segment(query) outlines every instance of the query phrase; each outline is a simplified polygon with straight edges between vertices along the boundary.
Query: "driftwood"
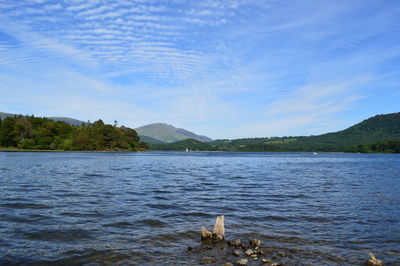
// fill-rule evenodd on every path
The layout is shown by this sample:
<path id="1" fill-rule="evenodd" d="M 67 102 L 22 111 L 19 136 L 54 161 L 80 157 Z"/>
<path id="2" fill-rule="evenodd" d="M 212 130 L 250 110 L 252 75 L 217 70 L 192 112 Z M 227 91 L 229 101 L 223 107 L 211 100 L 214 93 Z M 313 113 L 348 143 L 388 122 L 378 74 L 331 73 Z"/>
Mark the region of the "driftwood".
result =
<path id="1" fill-rule="evenodd" d="M 208 231 L 205 227 L 201 227 L 201 230 L 202 240 L 210 239 L 217 240 L 223 240 L 225 237 L 224 218 L 224 216 L 218 216 L 215 223 L 214 228 L 212 232 Z"/>
<path id="2" fill-rule="evenodd" d="M 369 254 L 369 258 L 366 262 L 366 265 L 371 266 L 382 266 L 384 265 L 382 261 L 376 258 L 373 253 L 369 253 L 368 256 Z"/>

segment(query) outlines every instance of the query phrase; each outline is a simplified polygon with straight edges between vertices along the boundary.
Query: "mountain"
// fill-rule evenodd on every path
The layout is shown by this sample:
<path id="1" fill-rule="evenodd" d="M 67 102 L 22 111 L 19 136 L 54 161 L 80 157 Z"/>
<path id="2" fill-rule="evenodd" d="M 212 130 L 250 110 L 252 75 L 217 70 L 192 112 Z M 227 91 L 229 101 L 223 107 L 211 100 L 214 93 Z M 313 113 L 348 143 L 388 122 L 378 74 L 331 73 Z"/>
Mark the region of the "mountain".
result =
<path id="1" fill-rule="evenodd" d="M 161 141 L 157 139 L 146 136 L 142 136 L 144 135 L 140 136 L 140 141 L 143 142 L 153 144 L 166 144 L 166 142 Z"/>
<path id="2" fill-rule="evenodd" d="M 3 120 L 7 117 L 11 116 L 15 116 L 15 114 L 8 113 L 0 112 L 0 119 Z"/>
<path id="3" fill-rule="evenodd" d="M 354 149 L 353 145 L 377 145 L 381 142 L 386 142 L 385 146 L 390 144 L 386 143 L 393 140 L 400 140 L 400 113 L 390 113 L 392 114 L 379 115 L 372 117 L 361 122 L 344 130 L 315 136 L 282 137 L 262 138 L 249 138 L 229 140 L 216 140 L 205 145 L 200 145 L 194 142 L 178 142 L 170 144 L 160 145 L 151 145 L 151 149 L 160 150 L 183 150 L 187 149 L 196 150 L 221 151 L 251 151 L 258 152 L 264 151 L 268 152 L 273 151 L 304 151 L 306 152 L 315 151 L 338 152 L 360 150 Z"/>
<path id="4" fill-rule="evenodd" d="M 71 118 L 65 117 L 47 117 L 50 119 L 57 122 L 66 122 L 68 124 L 75 126 L 81 126 L 83 124 L 87 124 L 87 122 L 83 122 L 83 121 Z"/>
<path id="5" fill-rule="evenodd" d="M 329 146 L 333 144 L 343 147 L 353 145 L 362 144 L 366 144 L 381 141 L 396 139 L 400 139 L 400 112 L 394 113 L 374 116 L 346 129 L 341 131 L 314 136 L 299 138 L 299 142 L 316 145 L 324 145 Z"/>
<path id="6" fill-rule="evenodd" d="M 201 136 L 187 130 L 179 128 L 176 128 L 170 125 L 162 123 L 155 123 L 147 125 L 135 129 L 143 140 L 144 137 L 149 137 L 156 140 L 167 143 L 171 143 L 191 138 L 203 142 L 209 142 L 213 140 L 205 136 Z"/>
<path id="7" fill-rule="evenodd" d="M 65 122 L 68 124 L 75 126 L 82 126 L 80 125 L 85 124 L 88 122 L 84 122 L 76 119 L 65 117 L 49 117 L 47 118 L 57 122 L 59 121 L 61 122 Z M 20 114 L 15 114 L 0 112 L 0 119 L 2 119 L 2 120 L 7 117 L 13 116 L 17 116 Z"/>

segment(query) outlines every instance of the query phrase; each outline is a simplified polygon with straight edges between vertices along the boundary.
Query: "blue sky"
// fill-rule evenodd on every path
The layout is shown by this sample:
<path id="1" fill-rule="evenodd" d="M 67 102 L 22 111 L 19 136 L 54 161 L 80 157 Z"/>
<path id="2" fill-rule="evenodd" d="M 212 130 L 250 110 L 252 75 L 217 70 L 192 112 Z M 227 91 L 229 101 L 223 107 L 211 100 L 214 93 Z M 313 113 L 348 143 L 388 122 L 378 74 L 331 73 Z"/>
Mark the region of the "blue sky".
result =
<path id="1" fill-rule="evenodd" d="M 100 119 L 133 127 L 156 122 L 164 122 L 215 138 L 227 138 L 308 135 L 341 130 L 373 115 L 400 111 L 400 2 L 384 0 L 203 0 L 66 0 L 62 1 L 40 0 L 0 0 L 0 111 L 45 116 L 67 116 L 86 121 Z"/>

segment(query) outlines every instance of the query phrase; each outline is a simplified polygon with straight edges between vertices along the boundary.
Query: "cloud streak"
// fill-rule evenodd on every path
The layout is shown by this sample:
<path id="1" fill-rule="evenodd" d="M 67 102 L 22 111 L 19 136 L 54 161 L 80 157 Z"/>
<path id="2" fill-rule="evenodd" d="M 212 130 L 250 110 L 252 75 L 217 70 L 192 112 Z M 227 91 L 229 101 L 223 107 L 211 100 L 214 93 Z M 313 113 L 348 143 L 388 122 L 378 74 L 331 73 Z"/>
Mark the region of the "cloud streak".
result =
<path id="1" fill-rule="evenodd" d="M 5 100 L 0 105 L 2 111 L 25 112 L 51 115 L 57 105 L 44 95 L 52 95 L 54 99 L 67 99 L 87 107 L 87 111 L 72 103 L 61 104 L 58 115 L 94 119 L 97 105 L 99 114 L 137 126 L 141 123 L 166 122 L 191 129 L 214 138 L 312 134 L 339 129 L 377 113 L 398 111 L 392 96 L 398 93 L 394 84 L 399 84 L 398 70 L 400 54 L 399 37 L 394 33 L 400 20 L 398 15 L 399 3 L 387 0 L 391 5 L 381 5 L 374 1 L 287 1 L 223 0 L 187 1 L 63 0 L 56 3 L 45 0 L 4 1 L 0 2 L 0 92 Z M 10 89 L 18 91 L 19 99 L 9 93 Z M 17 111 L 16 102 L 25 110 Z"/>

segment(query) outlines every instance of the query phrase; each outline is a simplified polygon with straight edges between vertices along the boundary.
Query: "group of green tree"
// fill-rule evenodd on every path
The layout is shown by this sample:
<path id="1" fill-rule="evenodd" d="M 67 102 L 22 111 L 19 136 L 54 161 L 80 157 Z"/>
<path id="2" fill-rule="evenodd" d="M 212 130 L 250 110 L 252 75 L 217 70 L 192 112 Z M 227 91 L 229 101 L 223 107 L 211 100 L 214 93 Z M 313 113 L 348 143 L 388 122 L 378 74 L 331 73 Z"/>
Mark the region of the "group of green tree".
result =
<path id="1" fill-rule="evenodd" d="M 106 124 L 101 120 L 96 121 L 93 123 L 83 123 L 79 126 L 74 126 L 63 122 L 32 116 L 25 116 L 20 115 L 7 117 L 0 121 L 0 147 L 5 148 L 30 149 L 37 150 L 67 150 L 90 151 L 132 151 L 147 150 L 146 144 L 139 142 L 139 137 L 135 130 L 128 127 Z"/>
<path id="2" fill-rule="evenodd" d="M 365 153 L 400 153 L 400 140 L 390 140 L 388 141 L 383 141 L 370 144 L 358 145 L 354 145 L 345 149 L 346 152 Z"/>
<path id="3" fill-rule="evenodd" d="M 218 140 L 206 143 L 198 141 L 193 139 L 189 139 L 173 143 L 165 144 L 149 144 L 151 150 L 178 151 L 183 151 L 187 149 L 193 151 L 219 151 L 242 152 L 342 152 L 365 153 L 400 153 L 400 139 L 383 141 L 367 144 L 360 144 L 349 146 L 345 146 L 341 144 L 329 143 L 312 143 L 308 141 L 297 140 L 297 138 L 291 137 L 286 137 L 284 138 L 272 138 L 269 140 L 259 138 L 253 139 L 223 140 Z"/>
<path id="4" fill-rule="evenodd" d="M 385 115 L 377 115 L 353 126 L 341 131 L 314 136 L 284 137 L 256 138 L 249 138 L 230 140 L 217 140 L 205 143 L 193 140 L 186 140 L 168 144 L 151 144 L 150 148 L 156 150 L 181 150 L 218 151 L 236 151 L 259 152 L 381 152 L 394 153 L 399 152 L 400 132 L 400 113 L 394 113 Z"/>

